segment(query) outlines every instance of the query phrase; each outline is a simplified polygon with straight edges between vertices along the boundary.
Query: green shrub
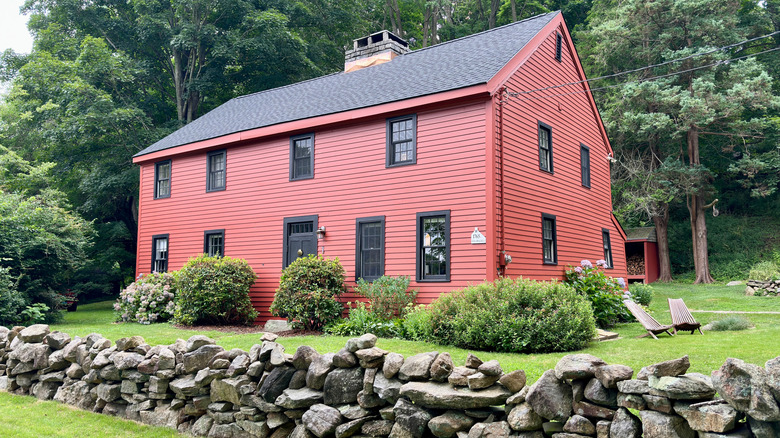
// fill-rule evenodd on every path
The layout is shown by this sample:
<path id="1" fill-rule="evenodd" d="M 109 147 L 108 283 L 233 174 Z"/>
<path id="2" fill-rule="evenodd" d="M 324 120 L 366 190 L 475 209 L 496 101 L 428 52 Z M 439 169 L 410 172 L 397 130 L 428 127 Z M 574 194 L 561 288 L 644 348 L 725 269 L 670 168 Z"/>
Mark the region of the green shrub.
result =
<path id="1" fill-rule="evenodd" d="M 5 267 L 0 266 L 0 325 L 5 326 L 12 326 L 21 322 L 19 315 L 26 305 L 26 301 L 23 296 L 16 288 L 16 283 L 10 273 L 10 269 Z"/>
<path id="2" fill-rule="evenodd" d="M 748 278 L 752 280 L 765 281 L 776 279 L 780 276 L 780 267 L 773 261 L 762 261 L 753 265 L 750 269 Z"/>
<path id="3" fill-rule="evenodd" d="M 345 273 L 338 259 L 327 259 L 314 255 L 310 255 L 296 260 L 283 270 L 279 286 L 270 310 L 273 315 L 286 318 L 292 323 L 293 327 L 301 327 L 307 330 L 320 330 L 329 323 L 339 318 L 343 310 L 343 305 L 336 299 L 345 289 L 344 283 Z"/>
<path id="4" fill-rule="evenodd" d="M 168 321 L 174 314 L 175 304 L 174 300 L 176 287 L 174 276 L 170 273 L 153 273 L 145 276 L 141 275 L 138 279 L 122 291 L 114 306 L 117 321 L 126 322 L 137 322 L 143 324 Z"/>
<path id="5" fill-rule="evenodd" d="M 190 259 L 176 275 L 177 294 L 174 320 L 178 323 L 186 325 L 201 324 L 213 324 L 226 325 L 241 324 L 248 325 L 253 323 L 257 315 L 250 301 L 249 291 L 256 279 L 255 273 L 245 260 L 228 257 L 210 257 L 202 253 L 200 256 Z"/>
<path id="6" fill-rule="evenodd" d="M 741 316 L 729 316 L 729 317 L 719 320 L 714 321 L 709 324 L 710 330 L 717 331 L 739 331 L 748 329 L 753 326 L 751 322 L 747 319 Z"/>
<path id="7" fill-rule="evenodd" d="M 419 331 L 423 333 L 430 333 L 431 341 L 469 349 L 520 353 L 569 351 L 584 348 L 593 336 L 595 328 L 592 309 L 585 298 L 566 285 L 556 282 L 537 282 L 520 278 L 516 280 L 505 278 L 494 282 L 475 285 L 443 295 L 433 302 L 427 310 L 431 315 L 426 323 L 429 327 Z"/>
<path id="8" fill-rule="evenodd" d="M 652 300 L 654 294 L 652 286 L 647 284 L 641 283 L 633 283 L 629 285 L 629 291 L 632 298 L 636 302 L 644 306 L 649 306 Z"/>
<path id="9" fill-rule="evenodd" d="M 608 328 L 620 322 L 632 321 L 632 317 L 622 302 L 624 293 L 625 281 L 621 278 L 615 279 L 607 275 L 602 269 L 607 264 L 602 260 L 597 261 L 596 266 L 587 260 L 582 260 L 580 266 L 569 268 L 565 273 L 565 283 L 573 287 L 575 291 L 589 299 L 593 309 L 596 325 L 602 328 Z"/>
<path id="10" fill-rule="evenodd" d="M 405 312 L 405 316 L 401 323 L 398 334 L 400 338 L 416 341 L 433 341 L 433 329 L 431 321 L 431 313 L 428 306 L 422 305 L 413 306 L 409 305 Z"/>
<path id="11" fill-rule="evenodd" d="M 356 302 L 355 307 L 350 309 L 348 318 L 333 323 L 326 327 L 325 332 L 331 334 L 339 336 L 359 336 L 367 333 L 371 333 L 379 337 L 390 338 L 397 336 L 398 330 L 396 323 L 384 320 L 376 313 L 367 307 L 365 303 L 360 302 Z M 348 307 L 352 303 L 347 303 Z"/>
<path id="12" fill-rule="evenodd" d="M 27 307 L 20 313 L 21 319 L 21 324 L 27 326 L 44 322 L 47 317 L 47 312 L 51 309 L 46 304 L 42 303 L 35 303 Z"/>
<path id="13" fill-rule="evenodd" d="M 414 303 L 419 290 L 409 290 L 410 278 L 406 276 L 393 277 L 387 276 L 383 276 L 371 282 L 367 282 L 362 279 L 357 280 L 357 284 L 354 288 L 354 292 L 368 299 L 370 306 L 370 311 L 374 313 L 383 320 L 388 321 L 396 317 L 403 318 L 406 310 Z"/>

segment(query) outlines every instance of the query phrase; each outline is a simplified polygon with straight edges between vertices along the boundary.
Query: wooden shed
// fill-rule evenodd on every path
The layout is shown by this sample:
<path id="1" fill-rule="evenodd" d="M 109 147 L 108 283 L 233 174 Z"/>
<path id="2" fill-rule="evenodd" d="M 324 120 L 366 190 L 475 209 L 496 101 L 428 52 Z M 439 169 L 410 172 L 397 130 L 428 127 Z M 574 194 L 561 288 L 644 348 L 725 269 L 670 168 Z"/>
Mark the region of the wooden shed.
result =
<path id="1" fill-rule="evenodd" d="M 659 276 L 659 266 L 658 247 L 655 227 L 640 227 L 638 228 L 626 228 L 626 234 L 625 251 L 627 264 L 628 278 L 629 283 L 633 282 L 650 283 L 655 282 Z"/>

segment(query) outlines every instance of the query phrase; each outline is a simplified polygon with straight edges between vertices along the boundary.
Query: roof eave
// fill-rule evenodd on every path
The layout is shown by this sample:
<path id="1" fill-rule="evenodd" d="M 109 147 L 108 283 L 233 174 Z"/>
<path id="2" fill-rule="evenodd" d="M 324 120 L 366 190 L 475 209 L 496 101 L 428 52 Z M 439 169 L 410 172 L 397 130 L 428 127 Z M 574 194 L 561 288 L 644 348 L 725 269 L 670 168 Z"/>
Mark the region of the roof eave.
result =
<path id="1" fill-rule="evenodd" d="M 267 137 L 309 130 L 321 126 L 373 117 L 384 114 L 388 114 L 420 107 L 464 98 L 477 97 L 482 94 L 487 98 L 489 97 L 488 84 L 485 83 L 418 97 L 335 113 L 271 125 L 233 133 L 199 141 L 176 146 L 144 154 L 139 154 L 133 157 L 133 162 L 138 165 L 151 161 L 156 161 L 176 155 L 220 147 L 224 147 L 241 142 L 252 140 L 256 141 Z"/>

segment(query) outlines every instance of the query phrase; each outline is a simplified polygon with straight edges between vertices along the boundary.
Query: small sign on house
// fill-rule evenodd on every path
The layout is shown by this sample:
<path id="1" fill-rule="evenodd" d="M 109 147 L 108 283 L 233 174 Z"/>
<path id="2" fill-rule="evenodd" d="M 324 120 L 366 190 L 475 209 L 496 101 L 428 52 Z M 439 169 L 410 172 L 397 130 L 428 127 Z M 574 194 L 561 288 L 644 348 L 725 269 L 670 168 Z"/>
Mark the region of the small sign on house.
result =
<path id="1" fill-rule="evenodd" d="M 474 244 L 486 244 L 486 238 L 478 229 L 478 227 L 475 227 L 475 229 L 471 236 L 471 243 Z"/>

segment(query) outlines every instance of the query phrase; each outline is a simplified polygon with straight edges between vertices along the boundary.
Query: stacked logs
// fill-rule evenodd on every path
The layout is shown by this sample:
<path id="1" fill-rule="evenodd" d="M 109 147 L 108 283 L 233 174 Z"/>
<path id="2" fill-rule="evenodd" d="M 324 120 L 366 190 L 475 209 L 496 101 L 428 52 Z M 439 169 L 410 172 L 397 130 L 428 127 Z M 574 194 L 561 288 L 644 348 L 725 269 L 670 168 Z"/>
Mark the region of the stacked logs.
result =
<path id="1" fill-rule="evenodd" d="M 643 256 L 640 254 L 635 254 L 627 257 L 627 267 L 628 275 L 645 275 L 645 265 Z"/>

